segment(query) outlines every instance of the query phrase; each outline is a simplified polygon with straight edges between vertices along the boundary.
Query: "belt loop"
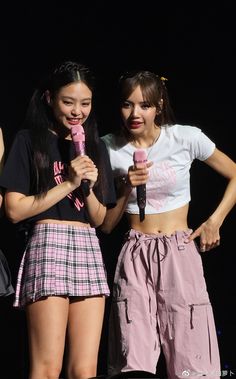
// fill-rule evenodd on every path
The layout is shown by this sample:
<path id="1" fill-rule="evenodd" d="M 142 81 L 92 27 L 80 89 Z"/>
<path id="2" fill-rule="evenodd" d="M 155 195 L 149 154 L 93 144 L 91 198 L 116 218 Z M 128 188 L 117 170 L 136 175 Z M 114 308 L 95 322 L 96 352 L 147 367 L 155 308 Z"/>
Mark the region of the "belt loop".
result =
<path id="1" fill-rule="evenodd" d="M 178 250 L 185 250 L 185 246 L 184 241 L 183 232 L 181 231 L 176 231 L 176 237 Z"/>

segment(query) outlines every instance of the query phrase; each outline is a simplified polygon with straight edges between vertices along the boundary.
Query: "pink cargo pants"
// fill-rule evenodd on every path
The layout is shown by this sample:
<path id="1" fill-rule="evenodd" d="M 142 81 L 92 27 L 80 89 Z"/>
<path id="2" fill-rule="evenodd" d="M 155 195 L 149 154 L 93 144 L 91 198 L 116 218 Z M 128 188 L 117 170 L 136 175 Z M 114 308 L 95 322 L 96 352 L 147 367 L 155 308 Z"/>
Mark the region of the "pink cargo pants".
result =
<path id="1" fill-rule="evenodd" d="M 165 356 L 168 378 L 194 378 L 201 376 L 212 378 L 220 378 L 220 362 L 218 346 L 213 314 L 205 282 L 201 257 L 196 246 L 195 242 L 184 243 L 191 231 L 179 231 L 170 236 L 160 234 L 156 235 L 143 234 L 134 230 L 130 230 L 120 253 L 117 264 L 114 282 L 112 303 L 109 324 L 109 339 L 108 372 L 111 375 L 129 371 L 143 371 L 155 373 L 161 348 Z"/>

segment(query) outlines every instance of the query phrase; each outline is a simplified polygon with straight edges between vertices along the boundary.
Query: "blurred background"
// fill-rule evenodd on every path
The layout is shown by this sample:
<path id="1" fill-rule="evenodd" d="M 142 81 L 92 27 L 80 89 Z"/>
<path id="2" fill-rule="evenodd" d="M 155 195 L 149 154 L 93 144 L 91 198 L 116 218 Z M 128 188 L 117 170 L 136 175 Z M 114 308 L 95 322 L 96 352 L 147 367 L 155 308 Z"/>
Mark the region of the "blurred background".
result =
<path id="1" fill-rule="evenodd" d="M 216 143 L 217 147 L 236 160 L 235 126 L 235 16 L 233 1 L 216 2 L 196 1 L 154 1 L 104 0 L 59 2 L 60 1 L 9 2 L 1 6 L 0 19 L 0 93 L 1 99 L 0 120 L 8 153 L 15 134 L 21 126 L 28 102 L 37 83 L 45 73 L 61 61 L 66 59 L 82 61 L 91 67 L 97 78 L 96 106 L 100 135 L 112 131 L 114 123 L 113 100 L 114 89 L 121 71 L 138 68 L 151 70 L 169 79 L 166 84 L 169 91 L 171 103 L 178 122 L 198 126 Z M 235 306 L 236 300 L 234 235 L 236 223 L 235 208 L 229 215 L 221 229 L 221 246 L 202 256 L 207 284 L 214 311 L 221 356 L 222 369 L 225 377 L 236 375 L 236 327 Z M 0 299 L 0 379 L 27 379 L 28 351 L 24 312 L 12 308 L 12 296 Z M 224 191 L 226 181 L 201 162 L 194 162 L 192 169 L 192 195 L 189 225 L 194 229 L 211 213 Z M 0 223 L 0 243 L 9 263 L 14 284 L 24 245 L 24 239 L 5 218 Z M 115 264 L 126 225 L 124 219 L 110 236 L 100 236 L 110 287 L 112 283 Z M 106 376 L 107 342 L 107 325 L 110 302 L 108 298 L 99 356 L 98 375 Z M 160 358 L 156 377 L 166 377 L 164 359 Z"/>

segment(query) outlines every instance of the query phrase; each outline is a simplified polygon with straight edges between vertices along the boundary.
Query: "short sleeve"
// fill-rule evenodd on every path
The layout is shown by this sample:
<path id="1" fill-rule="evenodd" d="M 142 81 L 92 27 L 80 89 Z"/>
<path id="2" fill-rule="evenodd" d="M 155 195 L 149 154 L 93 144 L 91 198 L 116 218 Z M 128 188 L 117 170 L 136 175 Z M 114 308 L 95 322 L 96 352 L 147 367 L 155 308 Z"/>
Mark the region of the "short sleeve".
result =
<path id="1" fill-rule="evenodd" d="M 19 131 L 14 140 L 1 174 L 0 177 L 0 185 L 1 187 L 10 191 L 22 193 L 28 195 L 30 191 L 32 161 L 31 155 L 30 140 L 27 131 Z"/>
<path id="2" fill-rule="evenodd" d="M 115 206 L 116 204 L 116 195 L 112 170 L 109 155 L 106 146 L 103 140 L 101 139 L 100 138 L 99 152 L 102 166 L 102 170 L 100 178 L 102 191 L 97 189 L 98 188 L 94 188 L 94 191 L 99 201 L 104 204 L 107 208 L 111 208 Z"/>
<path id="3" fill-rule="evenodd" d="M 206 160 L 208 158 L 212 155 L 214 151 L 216 146 L 214 142 L 204 133 L 203 133 L 201 129 L 193 127 L 194 133 L 192 134 L 190 150 L 191 151 L 192 159 L 198 159 L 202 161 Z"/>

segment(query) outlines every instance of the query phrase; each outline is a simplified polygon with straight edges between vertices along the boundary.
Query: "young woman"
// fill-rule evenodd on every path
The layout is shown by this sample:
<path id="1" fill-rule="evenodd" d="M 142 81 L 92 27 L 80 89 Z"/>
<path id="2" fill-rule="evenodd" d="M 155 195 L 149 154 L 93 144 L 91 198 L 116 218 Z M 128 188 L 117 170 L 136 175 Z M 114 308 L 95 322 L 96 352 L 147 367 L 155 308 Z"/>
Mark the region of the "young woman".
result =
<path id="1" fill-rule="evenodd" d="M 115 134 L 109 134 L 103 137 L 108 149 L 115 179 L 118 184 L 120 196 L 115 207 L 107 212 L 102 228 L 107 234 L 114 228 L 125 212 L 130 227 L 119 256 L 114 279 L 113 298 L 110 317 L 109 358 L 109 374 L 135 370 L 155 373 L 161 348 L 165 355 L 168 377 L 173 378 L 204 376 L 220 377 L 220 364 L 217 340 L 212 310 L 205 282 L 201 258 L 194 240 L 199 236 L 201 253 L 220 245 L 220 226 L 236 202 L 236 164 L 226 155 L 217 149 L 212 141 L 197 127 L 175 124 L 164 80 L 148 70 L 128 74 L 121 77 L 119 85 L 119 102 L 121 114 L 121 130 Z M 190 198 L 190 166 L 195 158 L 203 161 L 229 180 L 222 199 L 213 213 L 194 231 L 190 230 L 187 221 Z M 146 185 L 146 206 L 137 207 L 137 195 Z M 146 156 L 147 162 L 136 162 L 137 159 L 145 160 Z M 145 200 L 145 194 L 141 192 L 141 199 Z"/>
<path id="2" fill-rule="evenodd" d="M 29 105 L 23 130 L 18 132 L 10 152 L 0 180 L 0 184 L 5 190 L 5 206 L 7 215 L 12 222 L 26 228 L 28 240 L 19 270 L 14 307 L 25 307 L 27 318 L 30 354 L 30 379 L 59 378 L 62 366 L 64 350 L 66 339 L 66 373 L 68 379 L 80 379 L 96 376 L 97 358 L 103 319 L 105 298 L 109 293 L 101 252 L 95 228 L 103 222 L 106 212 L 106 207 L 112 206 L 115 200 L 109 158 L 104 144 L 99 137 L 92 109 L 93 79 L 88 68 L 75 62 L 63 62 L 34 92 Z M 83 124 L 85 135 L 86 155 L 76 153 L 75 145 L 72 139 L 71 128 Z M 89 184 L 88 192 L 85 196 L 81 183 L 85 179 Z"/>

